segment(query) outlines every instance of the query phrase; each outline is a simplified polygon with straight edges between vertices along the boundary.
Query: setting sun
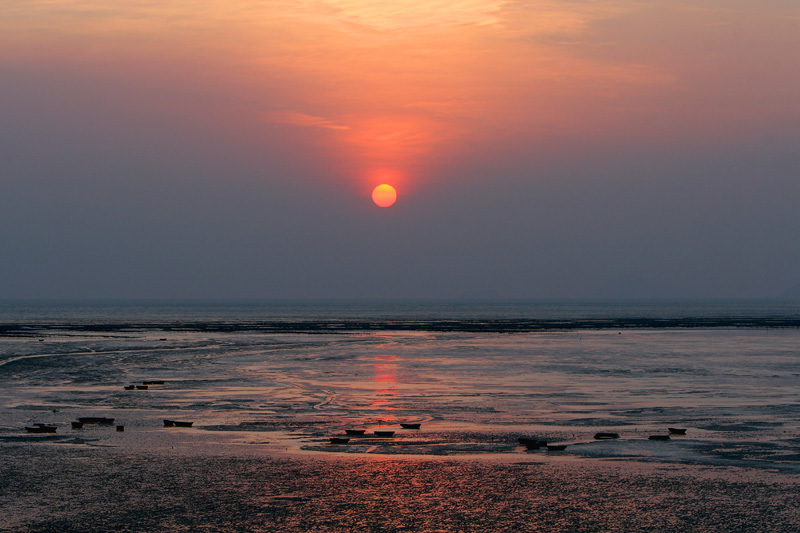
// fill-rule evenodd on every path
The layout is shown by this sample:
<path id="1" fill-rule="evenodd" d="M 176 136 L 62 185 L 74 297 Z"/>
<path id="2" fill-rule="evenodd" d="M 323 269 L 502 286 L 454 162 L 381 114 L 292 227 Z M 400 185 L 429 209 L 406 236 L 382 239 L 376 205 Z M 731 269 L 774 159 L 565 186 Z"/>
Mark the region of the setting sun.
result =
<path id="1" fill-rule="evenodd" d="M 376 187 L 375 187 L 372 193 L 372 198 L 375 204 L 381 207 L 387 207 L 391 206 L 396 202 L 397 196 L 396 190 L 390 185 L 386 184 L 382 184 Z"/>

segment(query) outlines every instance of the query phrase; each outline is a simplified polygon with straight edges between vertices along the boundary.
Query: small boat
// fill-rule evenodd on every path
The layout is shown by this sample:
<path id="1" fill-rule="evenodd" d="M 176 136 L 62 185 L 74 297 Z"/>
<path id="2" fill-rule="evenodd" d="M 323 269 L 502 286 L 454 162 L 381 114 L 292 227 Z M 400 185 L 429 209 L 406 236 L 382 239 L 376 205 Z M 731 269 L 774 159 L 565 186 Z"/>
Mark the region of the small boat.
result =
<path id="1" fill-rule="evenodd" d="M 175 427 L 192 427 L 193 422 L 179 421 L 172 421 Z"/>
<path id="2" fill-rule="evenodd" d="M 687 430 L 686 428 L 675 428 L 669 427 L 671 428 L 667 428 L 670 434 L 679 435 L 685 435 Z"/>
<path id="3" fill-rule="evenodd" d="M 550 451 L 562 451 L 566 449 L 567 445 L 547 445 L 547 450 Z"/>
<path id="4" fill-rule="evenodd" d="M 117 425 L 116 427 L 116 431 L 119 432 L 124 432 L 124 425 Z"/>
<path id="5" fill-rule="evenodd" d="M 346 437 L 329 437 L 330 443 L 335 444 L 346 444 L 348 443 L 350 439 Z"/>
<path id="6" fill-rule="evenodd" d="M 400 423 L 401 427 L 405 429 L 420 429 L 421 423 Z"/>
<path id="7" fill-rule="evenodd" d="M 147 385 L 137 385 L 135 386 L 137 390 L 148 390 L 149 386 Z"/>
<path id="8" fill-rule="evenodd" d="M 174 422 L 171 420 L 164 419 L 163 421 L 164 427 L 174 427 Z"/>
<path id="9" fill-rule="evenodd" d="M 127 386 L 124 386 L 124 390 L 133 390 L 135 389 L 135 385 L 131 385 Z"/>
<path id="10" fill-rule="evenodd" d="M 34 433 L 38 434 L 43 433 L 56 433 L 57 426 L 53 426 L 39 423 L 33 426 L 29 426 L 25 428 L 28 433 Z"/>
<path id="11" fill-rule="evenodd" d="M 97 417 L 79 417 L 78 421 L 83 424 L 97 424 L 110 425 L 114 423 L 115 418 Z"/>
<path id="12" fill-rule="evenodd" d="M 146 381 L 142 381 L 143 385 L 163 385 L 165 382 L 162 380 L 150 380 Z"/>
<path id="13" fill-rule="evenodd" d="M 354 436 L 360 436 L 364 435 L 365 431 L 364 429 L 346 429 L 345 431 L 347 435 Z"/>
<path id="14" fill-rule="evenodd" d="M 381 431 L 378 430 L 374 431 L 374 434 L 379 437 L 392 437 L 395 433 L 395 431 Z"/>
<path id="15" fill-rule="evenodd" d="M 665 441 L 670 440 L 670 436 L 668 435 L 652 435 L 647 438 L 650 440 Z"/>
<path id="16" fill-rule="evenodd" d="M 525 444 L 526 449 L 529 450 L 537 450 L 541 448 L 541 447 L 538 442 L 539 441 L 533 441 Z"/>
<path id="17" fill-rule="evenodd" d="M 71 422 L 72 429 L 80 429 L 83 427 L 83 423 L 82 422 L 78 422 L 75 421 Z"/>
<path id="18" fill-rule="evenodd" d="M 619 434 L 618 433 L 608 432 L 599 432 L 594 435 L 594 439 L 598 440 L 602 440 L 615 439 L 619 438 Z"/>

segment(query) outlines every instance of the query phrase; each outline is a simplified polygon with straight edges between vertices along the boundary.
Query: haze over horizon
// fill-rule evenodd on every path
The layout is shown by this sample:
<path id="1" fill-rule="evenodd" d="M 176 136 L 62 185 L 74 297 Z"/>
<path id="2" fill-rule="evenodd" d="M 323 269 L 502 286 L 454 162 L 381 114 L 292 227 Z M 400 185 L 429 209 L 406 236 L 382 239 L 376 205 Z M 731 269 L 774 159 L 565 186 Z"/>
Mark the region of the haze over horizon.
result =
<path id="1" fill-rule="evenodd" d="M 391 6 L 373 0 L 233 1 L 145 3 L 131 1 L 10 0 L 0 5 L 0 298 L 583 298 L 616 297 L 769 298 L 783 295 L 800 281 L 800 4 L 790 0 L 676 2 L 504 0 L 409 1 Z M 382 209 L 370 202 L 372 188 L 385 181 L 397 188 L 398 203 Z"/>

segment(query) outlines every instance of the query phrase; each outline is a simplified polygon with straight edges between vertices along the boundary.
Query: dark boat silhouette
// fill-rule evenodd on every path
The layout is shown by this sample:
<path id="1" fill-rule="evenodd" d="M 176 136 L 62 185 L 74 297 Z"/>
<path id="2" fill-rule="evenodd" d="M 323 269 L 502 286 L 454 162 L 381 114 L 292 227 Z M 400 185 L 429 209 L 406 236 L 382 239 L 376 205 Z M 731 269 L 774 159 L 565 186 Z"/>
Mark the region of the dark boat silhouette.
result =
<path id="1" fill-rule="evenodd" d="M 652 435 L 648 437 L 649 440 L 653 440 L 664 441 L 670 440 L 670 436 L 668 435 Z"/>
<path id="2" fill-rule="evenodd" d="M 679 435 L 685 435 L 687 430 L 686 428 L 675 428 L 669 427 L 671 428 L 667 428 L 670 434 Z"/>
<path id="3" fill-rule="evenodd" d="M 28 433 L 33 433 L 37 434 L 44 433 L 56 433 L 57 426 L 47 425 L 48 424 L 37 423 L 32 426 L 28 426 L 25 428 Z"/>
<path id="4" fill-rule="evenodd" d="M 187 421 L 172 421 L 175 427 L 192 427 L 193 422 Z"/>
<path id="5" fill-rule="evenodd" d="M 405 429 L 420 429 L 421 423 L 400 423 L 401 427 Z"/>
<path id="6" fill-rule="evenodd" d="M 533 441 L 525 443 L 525 446 L 527 450 L 539 450 L 541 447 L 538 441 Z"/>
<path id="7" fill-rule="evenodd" d="M 124 390 L 133 390 L 135 389 L 135 385 L 131 385 L 127 386 L 124 386 Z"/>
<path id="8" fill-rule="evenodd" d="M 329 437 L 330 443 L 335 444 L 344 444 L 348 443 L 350 439 L 346 437 Z"/>
<path id="9" fill-rule="evenodd" d="M 149 386 L 147 385 L 137 385 L 135 386 L 137 390 L 148 390 L 149 388 Z"/>
<path id="10" fill-rule="evenodd" d="M 83 427 L 83 423 L 81 422 L 72 421 L 71 424 L 72 428 L 75 429 L 80 429 Z"/>
<path id="11" fill-rule="evenodd" d="M 392 437 L 395 433 L 395 431 L 381 431 L 377 430 L 373 432 L 376 436 L 383 437 Z"/>
<path id="12" fill-rule="evenodd" d="M 547 445 L 547 450 L 550 451 L 562 451 L 566 449 L 567 445 Z"/>
<path id="13" fill-rule="evenodd" d="M 114 423 L 115 418 L 99 417 L 79 417 L 78 421 L 83 424 L 95 424 L 110 425 Z"/>
<path id="14" fill-rule="evenodd" d="M 359 436 L 364 435 L 365 431 L 364 429 L 345 429 L 346 434 L 348 435 L 355 436 Z"/>
<path id="15" fill-rule="evenodd" d="M 174 427 L 174 422 L 171 420 L 164 419 L 163 421 L 164 427 Z"/>
<path id="16" fill-rule="evenodd" d="M 599 432 L 594 435 L 594 439 L 598 440 L 602 440 L 615 439 L 619 438 L 619 434 L 618 433 L 608 432 Z"/>

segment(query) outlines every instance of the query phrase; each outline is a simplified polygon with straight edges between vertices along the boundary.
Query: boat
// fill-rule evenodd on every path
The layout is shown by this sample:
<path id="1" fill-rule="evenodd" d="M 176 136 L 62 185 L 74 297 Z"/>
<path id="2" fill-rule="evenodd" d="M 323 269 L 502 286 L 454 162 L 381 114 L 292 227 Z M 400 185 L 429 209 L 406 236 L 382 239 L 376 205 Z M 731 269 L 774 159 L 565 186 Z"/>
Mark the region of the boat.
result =
<path id="1" fill-rule="evenodd" d="M 653 440 L 664 441 L 670 440 L 670 436 L 668 435 L 652 435 L 648 437 L 649 440 Z"/>
<path id="2" fill-rule="evenodd" d="M 83 427 L 83 423 L 82 422 L 78 422 L 74 421 L 70 423 L 73 429 L 80 429 Z"/>
<path id="3" fill-rule="evenodd" d="M 131 385 L 127 386 L 124 386 L 124 390 L 133 390 L 135 389 L 135 385 Z"/>
<path id="4" fill-rule="evenodd" d="M 39 423 L 32 426 L 28 426 L 25 428 L 28 433 L 37 433 L 35 434 L 44 433 L 56 433 L 57 426 L 48 425 L 46 424 Z"/>
<path id="5" fill-rule="evenodd" d="M 192 427 L 193 422 L 179 421 L 172 421 L 175 427 Z"/>
<path id="6" fill-rule="evenodd" d="M 381 431 L 378 430 L 374 431 L 374 434 L 379 437 L 392 437 L 395 433 L 395 431 Z"/>
<path id="7" fill-rule="evenodd" d="M 364 429 L 346 429 L 345 431 L 347 435 L 354 436 L 360 436 L 364 435 L 365 431 Z"/>
<path id="8" fill-rule="evenodd" d="M 669 427 L 671 428 L 667 428 L 670 434 L 679 435 L 685 435 L 687 430 L 686 428 L 675 428 Z"/>
<path id="9" fill-rule="evenodd" d="M 83 424 L 97 424 L 110 425 L 114 423 L 115 418 L 99 417 L 79 417 L 78 421 Z"/>
<path id="10" fill-rule="evenodd" d="M 533 441 L 531 442 L 526 442 L 525 446 L 527 450 L 537 450 L 541 448 L 541 447 L 538 442 L 539 441 Z"/>
<path id="11" fill-rule="evenodd" d="M 135 386 L 137 390 L 148 390 L 149 386 L 147 385 L 137 385 Z"/>
<path id="12" fill-rule="evenodd" d="M 124 425 L 117 425 L 116 427 L 116 431 L 119 432 L 124 432 Z"/>
<path id="13" fill-rule="evenodd" d="M 421 423 L 400 423 L 401 427 L 405 429 L 420 429 Z"/>
<path id="14" fill-rule="evenodd" d="M 329 437 L 330 443 L 335 444 L 346 444 L 348 443 L 350 439 L 346 437 Z"/>
<path id="15" fill-rule="evenodd" d="M 619 434 L 618 433 L 608 432 L 599 432 L 594 435 L 594 439 L 598 440 L 602 440 L 615 439 L 619 438 Z"/>
<path id="16" fill-rule="evenodd" d="M 566 449 L 567 445 L 547 445 L 547 450 L 550 451 L 562 451 Z"/>
<path id="17" fill-rule="evenodd" d="M 164 419 L 163 421 L 164 427 L 174 427 L 174 422 L 171 420 Z"/>

